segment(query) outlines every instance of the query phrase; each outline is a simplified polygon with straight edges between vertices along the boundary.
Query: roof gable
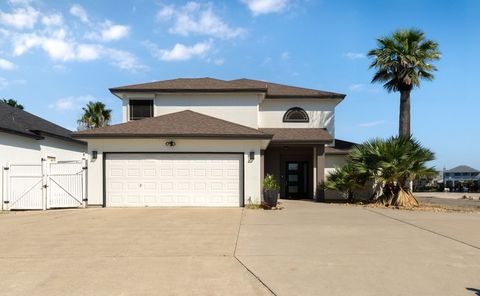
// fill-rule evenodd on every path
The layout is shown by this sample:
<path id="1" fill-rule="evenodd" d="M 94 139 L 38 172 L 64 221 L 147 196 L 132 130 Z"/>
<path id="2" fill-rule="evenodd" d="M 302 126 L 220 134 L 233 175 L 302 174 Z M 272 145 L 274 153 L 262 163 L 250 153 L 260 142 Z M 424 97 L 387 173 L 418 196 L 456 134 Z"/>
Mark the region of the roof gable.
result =
<path id="1" fill-rule="evenodd" d="M 138 138 L 145 137 L 180 137 L 227 138 L 254 138 L 271 139 L 272 136 L 261 132 L 255 129 L 227 121 L 188 110 L 187 110 L 135 121 L 131 121 L 106 127 L 82 131 L 74 133 L 73 136 L 77 138 L 128 137 L 134 137 Z"/>
<path id="2" fill-rule="evenodd" d="M 445 172 L 454 173 L 475 173 L 480 172 L 480 171 L 466 165 L 462 165 L 455 167 L 451 169 L 445 171 Z"/>

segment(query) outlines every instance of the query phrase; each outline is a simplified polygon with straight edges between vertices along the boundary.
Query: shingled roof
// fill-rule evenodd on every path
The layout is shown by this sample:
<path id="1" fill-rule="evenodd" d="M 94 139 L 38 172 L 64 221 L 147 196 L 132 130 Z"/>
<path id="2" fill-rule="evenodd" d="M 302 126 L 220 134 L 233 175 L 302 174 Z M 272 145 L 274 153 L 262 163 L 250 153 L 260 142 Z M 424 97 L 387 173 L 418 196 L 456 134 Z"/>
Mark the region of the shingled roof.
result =
<path id="1" fill-rule="evenodd" d="M 359 144 L 343 140 L 337 139 L 335 139 L 335 145 L 333 146 L 326 146 L 325 148 L 325 152 L 326 154 L 335 155 L 346 155 L 350 153 L 354 147 Z"/>
<path id="2" fill-rule="evenodd" d="M 76 132 L 72 136 L 76 138 L 107 138 L 128 137 L 133 138 L 172 137 L 195 138 L 224 138 L 247 139 L 271 139 L 272 135 L 264 133 L 256 129 L 248 127 L 188 110 L 187 110 L 159 116 L 133 121 L 95 129 Z"/>
<path id="3" fill-rule="evenodd" d="M 455 167 L 451 169 L 445 170 L 445 172 L 452 173 L 479 173 L 480 171 L 469 166 L 465 165 L 462 165 Z"/>
<path id="4" fill-rule="evenodd" d="M 265 93 L 267 98 L 335 98 L 343 99 L 346 95 L 336 93 L 298 87 L 251 79 L 222 80 L 207 77 L 203 78 L 183 78 L 138 84 L 117 87 L 109 89 L 112 93 L 121 92 L 199 92 L 258 92 Z"/>
<path id="5" fill-rule="evenodd" d="M 324 144 L 331 143 L 333 139 L 329 132 L 323 128 L 260 128 L 259 130 L 267 134 L 273 134 L 272 143 L 275 144 Z"/>
<path id="6" fill-rule="evenodd" d="M 0 102 L 0 131 L 28 137 L 39 140 L 45 137 L 42 135 L 47 135 L 73 141 L 78 141 L 73 139 L 70 135 L 71 131 L 53 123 L 18 108 L 9 105 L 3 102 Z"/>

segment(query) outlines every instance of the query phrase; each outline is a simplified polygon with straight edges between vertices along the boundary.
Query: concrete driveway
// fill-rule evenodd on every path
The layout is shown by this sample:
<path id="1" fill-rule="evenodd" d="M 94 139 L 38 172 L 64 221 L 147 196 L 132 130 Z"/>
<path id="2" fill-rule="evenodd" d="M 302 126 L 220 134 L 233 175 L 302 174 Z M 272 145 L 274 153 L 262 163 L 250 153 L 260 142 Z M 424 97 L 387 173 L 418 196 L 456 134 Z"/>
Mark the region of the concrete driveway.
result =
<path id="1" fill-rule="evenodd" d="M 0 295 L 7 295 L 450 295 L 478 295 L 480 291 L 480 214 L 427 213 L 369 209 L 349 206 L 320 204 L 302 201 L 287 201 L 285 211 L 273 211 L 230 209 L 95 209 L 13 213 L 0 216 Z"/>

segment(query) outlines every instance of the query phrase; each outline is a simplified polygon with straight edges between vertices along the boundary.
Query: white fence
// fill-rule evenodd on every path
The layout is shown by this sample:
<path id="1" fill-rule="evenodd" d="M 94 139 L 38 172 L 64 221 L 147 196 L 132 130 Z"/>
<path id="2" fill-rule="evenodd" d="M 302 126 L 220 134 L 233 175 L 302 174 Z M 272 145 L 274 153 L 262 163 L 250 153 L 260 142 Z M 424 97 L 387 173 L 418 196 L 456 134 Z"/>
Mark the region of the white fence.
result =
<path id="1" fill-rule="evenodd" d="M 41 209 L 85 207 L 87 202 L 86 193 L 86 160 L 74 161 L 52 162 L 43 161 L 41 164 L 12 164 L 2 169 L 3 173 L 2 180 L 3 184 L 2 201 L 2 210 L 18 210 Z"/>

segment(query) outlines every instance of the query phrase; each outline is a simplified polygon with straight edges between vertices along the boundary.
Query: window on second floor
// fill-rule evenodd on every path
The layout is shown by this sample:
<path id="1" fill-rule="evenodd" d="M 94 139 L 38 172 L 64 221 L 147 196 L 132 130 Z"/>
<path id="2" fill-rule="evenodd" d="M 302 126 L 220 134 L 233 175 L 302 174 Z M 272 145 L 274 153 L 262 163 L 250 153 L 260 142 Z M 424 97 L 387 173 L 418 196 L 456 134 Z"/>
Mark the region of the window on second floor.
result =
<path id="1" fill-rule="evenodd" d="M 309 122 L 309 118 L 308 115 L 304 109 L 297 107 L 293 107 L 295 108 L 290 108 L 285 114 L 283 118 L 283 122 Z"/>
<path id="2" fill-rule="evenodd" d="M 153 117 L 153 100 L 130 100 L 129 103 L 129 120 L 137 120 L 146 118 Z"/>

